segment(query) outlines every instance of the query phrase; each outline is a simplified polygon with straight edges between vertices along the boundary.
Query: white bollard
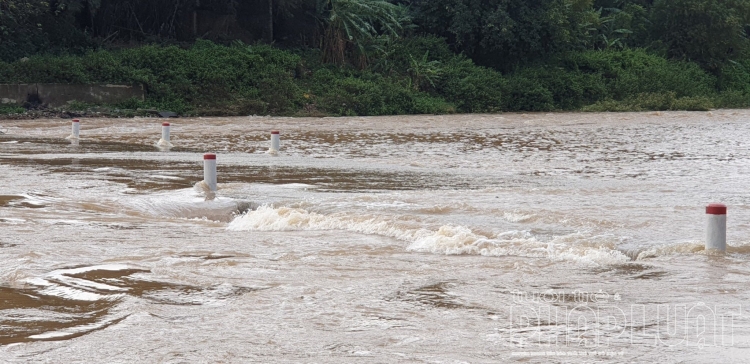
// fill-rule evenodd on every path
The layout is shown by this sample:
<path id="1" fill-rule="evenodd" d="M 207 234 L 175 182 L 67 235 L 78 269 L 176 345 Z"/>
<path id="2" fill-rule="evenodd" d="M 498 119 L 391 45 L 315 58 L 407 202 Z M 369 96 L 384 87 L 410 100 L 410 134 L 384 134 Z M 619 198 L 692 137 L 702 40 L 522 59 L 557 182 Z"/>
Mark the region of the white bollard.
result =
<path id="1" fill-rule="evenodd" d="M 80 124 L 79 119 L 73 119 L 72 122 L 72 134 L 66 139 L 79 139 L 80 131 Z"/>
<path id="2" fill-rule="evenodd" d="M 170 123 L 166 122 L 165 122 L 163 123 L 162 124 L 162 140 L 163 140 L 167 143 L 171 142 L 170 141 Z"/>
<path id="3" fill-rule="evenodd" d="M 217 172 L 216 155 L 212 153 L 204 154 L 204 181 L 209 188 L 211 192 L 217 192 Z"/>
<path id="4" fill-rule="evenodd" d="M 171 128 L 170 124 L 171 123 L 166 122 L 162 123 L 162 135 L 161 139 L 157 142 L 157 146 L 160 150 L 167 151 L 173 146 L 170 141 L 170 128 Z"/>
<path id="5" fill-rule="evenodd" d="M 279 131 L 277 130 L 272 130 L 271 133 L 271 146 L 269 151 L 276 152 L 278 152 L 280 148 L 280 138 Z"/>
<path id="6" fill-rule="evenodd" d="M 706 250 L 717 250 L 723 252 L 726 250 L 726 215 L 727 209 L 726 205 L 713 203 L 715 204 L 710 204 L 706 207 L 707 221 L 707 233 L 705 247 Z"/>

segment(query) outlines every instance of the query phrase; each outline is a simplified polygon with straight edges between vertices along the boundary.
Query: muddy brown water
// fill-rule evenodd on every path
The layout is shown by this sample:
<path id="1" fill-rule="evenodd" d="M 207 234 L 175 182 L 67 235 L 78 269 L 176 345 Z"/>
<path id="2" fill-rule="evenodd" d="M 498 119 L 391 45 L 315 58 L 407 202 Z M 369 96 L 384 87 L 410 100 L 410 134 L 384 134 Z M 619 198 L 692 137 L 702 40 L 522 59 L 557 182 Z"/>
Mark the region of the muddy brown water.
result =
<path id="1" fill-rule="evenodd" d="M 172 149 L 157 148 L 161 119 L 81 119 L 81 139 L 69 141 L 70 120 L 0 121 L 0 264 L 0 362 L 375 362 L 613 362 L 744 362 L 750 353 L 750 316 L 747 311 L 750 270 L 750 199 L 746 183 L 750 170 L 750 110 L 719 110 L 710 112 L 517 114 L 327 118 L 196 118 L 171 120 Z M 714 201 L 728 204 L 728 253 L 717 254 L 703 250 L 704 206 Z M 209 151 L 218 155 L 219 191 L 211 199 L 202 187 L 202 155 Z M 281 130 L 281 153 L 267 154 L 271 129 Z"/>

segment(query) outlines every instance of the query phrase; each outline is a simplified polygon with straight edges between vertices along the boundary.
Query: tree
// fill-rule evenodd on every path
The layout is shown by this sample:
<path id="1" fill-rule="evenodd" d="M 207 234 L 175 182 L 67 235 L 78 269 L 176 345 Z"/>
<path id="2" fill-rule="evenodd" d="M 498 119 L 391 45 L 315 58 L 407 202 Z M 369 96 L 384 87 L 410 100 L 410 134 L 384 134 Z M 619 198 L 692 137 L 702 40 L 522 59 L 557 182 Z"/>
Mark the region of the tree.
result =
<path id="1" fill-rule="evenodd" d="M 321 46 L 324 61 L 339 64 L 345 63 L 347 50 L 353 50 L 361 57 L 365 57 L 367 43 L 374 41 L 378 35 L 385 34 L 397 36 L 408 20 L 405 9 L 384 0 L 318 0 L 316 10 L 323 29 L 322 33 Z"/>
<path id="2" fill-rule="evenodd" d="M 293 12 L 305 6 L 308 2 L 312 7 L 312 2 L 308 0 L 267 0 L 268 22 L 267 27 L 266 40 L 269 44 L 274 41 L 274 34 L 276 33 L 274 29 L 274 21 L 278 18 L 293 18 Z"/>
<path id="3" fill-rule="evenodd" d="M 591 0 L 539 0 L 535 1 L 521 0 L 412 0 L 411 4 L 414 11 L 415 22 L 423 31 L 447 38 L 454 49 L 465 53 L 478 63 L 508 71 L 524 62 L 533 61 L 551 53 L 576 48 L 585 13 L 591 11 Z"/>
<path id="4" fill-rule="evenodd" d="M 50 53 L 67 53 L 81 50 L 90 46 L 88 37 L 83 31 L 75 26 L 75 17 L 83 7 L 91 3 L 98 3 L 98 0 L 0 0 L 0 60 L 12 61 L 22 57 L 41 52 Z"/>
<path id="5" fill-rule="evenodd" d="M 740 55 L 744 50 L 748 49 L 748 40 L 745 29 L 750 21 L 750 1 L 744 0 L 655 0 L 652 10 L 652 21 L 654 25 L 654 35 L 666 48 L 669 56 L 673 58 L 695 61 L 710 70 L 716 70 L 725 62 Z"/>

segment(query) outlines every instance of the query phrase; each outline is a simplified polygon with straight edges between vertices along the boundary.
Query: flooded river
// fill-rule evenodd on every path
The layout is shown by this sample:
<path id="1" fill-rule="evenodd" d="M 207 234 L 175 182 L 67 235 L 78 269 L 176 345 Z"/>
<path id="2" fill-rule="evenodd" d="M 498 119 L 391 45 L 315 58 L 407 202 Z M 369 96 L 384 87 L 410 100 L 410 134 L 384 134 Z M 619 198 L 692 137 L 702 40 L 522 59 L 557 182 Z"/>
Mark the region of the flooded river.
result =
<path id="1" fill-rule="evenodd" d="M 171 150 L 157 148 L 163 119 L 81 119 L 80 141 L 65 140 L 71 132 L 70 119 L 0 121 L 0 326 L 0 360 L 4 362 L 116 362 L 175 363 L 314 362 L 318 363 L 673 362 L 746 362 L 750 346 L 750 110 L 721 110 L 712 112 L 519 114 L 326 118 L 276 118 L 264 117 L 171 119 Z M 705 206 L 715 201 L 728 205 L 726 255 L 704 251 Z M 203 178 L 203 153 L 217 153 L 219 191 L 215 199 L 207 199 L 199 183 Z M 281 149 L 277 156 L 267 153 L 271 129 L 281 130 Z"/>

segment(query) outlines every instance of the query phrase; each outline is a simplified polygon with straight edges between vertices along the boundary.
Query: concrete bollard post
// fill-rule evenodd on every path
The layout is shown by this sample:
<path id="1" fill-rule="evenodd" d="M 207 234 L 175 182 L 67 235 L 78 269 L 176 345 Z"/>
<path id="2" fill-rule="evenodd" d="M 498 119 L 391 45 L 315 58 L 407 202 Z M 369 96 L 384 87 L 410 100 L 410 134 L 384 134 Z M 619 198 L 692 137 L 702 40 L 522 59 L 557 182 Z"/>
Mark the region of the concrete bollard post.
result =
<path id="1" fill-rule="evenodd" d="M 166 122 L 162 123 L 162 137 L 161 139 L 168 143 L 170 142 L 170 123 Z"/>
<path id="2" fill-rule="evenodd" d="M 160 140 L 158 141 L 156 145 L 160 150 L 167 151 L 173 146 L 170 141 L 170 130 L 171 126 L 169 122 L 163 122 L 162 125 L 162 136 Z"/>
<path id="3" fill-rule="evenodd" d="M 67 138 L 70 139 L 78 139 L 80 134 L 80 123 L 79 119 L 73 119 L 72 122 L 72 134 Z"/>
<path id="4" fill-rule="evenodd" d="M 278 152 L 280 148 L 280 138 L 279 131 L 277 130 L 272 130 L 271 133 L 271 146 L 269 151 L 274 152 Z"/>
<path id="5" fill-rule="evenodd" d="M 204 181 L 212 193 L 217 191 L 217 172 L 216 155 L 212 153 L 204 154 Z"/>
<path id="6" fill-rule="evenodd" d="M 723 204 L 712 203 L 706 207 L 707 221 L 707 231 L 705 247 L 706 250 L 717 250 L 723 252 L 726 250 L 726 219 L 727 207 Z"/>

